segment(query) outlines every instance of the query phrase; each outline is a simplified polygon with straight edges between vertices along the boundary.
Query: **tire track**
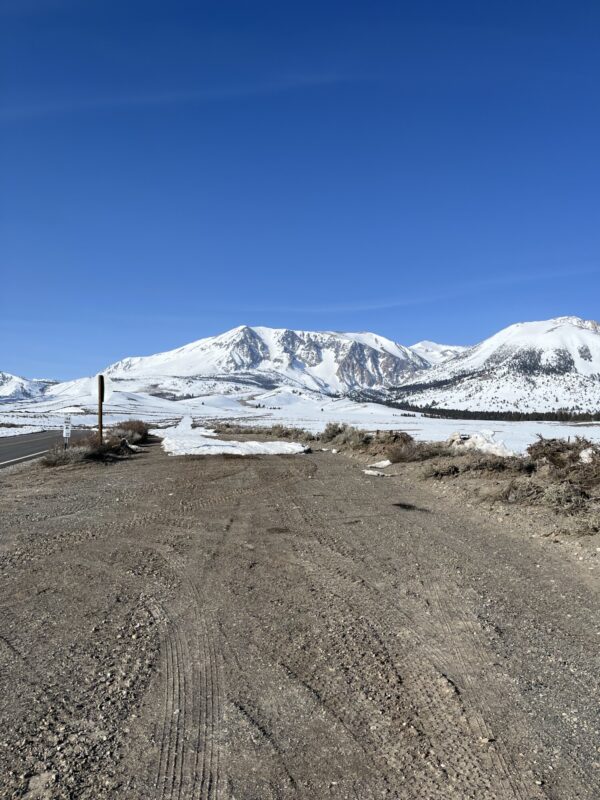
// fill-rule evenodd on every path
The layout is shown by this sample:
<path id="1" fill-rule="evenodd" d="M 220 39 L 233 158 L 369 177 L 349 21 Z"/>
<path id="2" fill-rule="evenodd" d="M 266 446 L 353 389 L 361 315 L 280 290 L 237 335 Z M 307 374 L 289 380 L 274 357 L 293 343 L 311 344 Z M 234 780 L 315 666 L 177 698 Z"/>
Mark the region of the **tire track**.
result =
<path id="1" fill-rule="evenodd" d="M 156 787 L 158 800 L 178 800 L 187 796 L 201 800 L 218 800 L 221 784 L 220 728 L 222 714 L 220 653 L 216 648 L 214 629 L 206 610 L 206 600 L 181 557 L 161 547 L 154 547 L 155 551 L 183 584 L 188 603 L 185 616 L 179 619 L 162 611 L 167 620 L 163 628 L 163 643 L 165 667 L 164 708 Z M 197 529 L 197 516 L 207 509 L 236 506 L 244 499 L 265 491 L 264 482 L 234 491 L 214 493 L 209 497 L 199 497 L 192 492 L 197 484 L 190 484 L 190 493 L 187 499 L 163 503 L 160 509 L 133 515 L 118 524 L 118 533 L 123 541 L 134 541 L 133 533 L 149 524 L 167 529 Z M 286 468 L 267 481 L 269 488 L 295 481 L 315 471 L 313 464 L 299 465 L 286 461 Z M 226 533 L 232 523 L 231 519 L 226 527 Z"/>
<path id="2" fill-rule="evenodd" d="M 164 785 L 160 800 L 180 799 L 188 775 L 191 781 L 189 796 L 203 800 L 218 800 L 221 787 L 221 774 L 220 731 L 222 715 L 221 654 L 216 645 L 215 629 L 206 610 L 206 600 L 181 558 L 173 553 L 165 553 L 161 550 L 160 554 L 178 578 L 182 580 L 191 598 L 191 628 L 195 635 L 192 648 L 201 659 L 200 668 L 193 671 L 187 682 L 193 684 L 192 698 L 200 693 L 200 701 L 197 714 L 191 713 L 195 729 L 193 738 L 195 743 L 191 757 L 185 743 L 186 718 L 190 720 L 189 703 L 190 687 L 186 685 L 185 675 L 172 678 L 171 694 L 179 693 L 180 698 L 181 720 L 174 735 L 172 722 L 169 727 L 169 748 L 175 748 L 173 759 L 166 758 Z M 235 491 L 215 493 L 210 497 L 199 498 L 191 491 L 198 486 L 191 483 L 189 498 L 178 502 L 176 515 L 168 506 L 158 511 L 135 516 L 120 526 L 123 532 L 128 533 L 145 524 L 158 522 L 176 528 L 191 528 L 197 526 L 195 514 L 212 508 L 238 506 L 241 500 L 314 474 L 316 468 L 314 464 L 286 461 L 284 470 L 253 486 L 241 487 Z M 172 660 L 181 661 L 177 654 L 184 647 L 176 642 L 175 650 L 168 639 L 166 645 L 171 656 L 172 672 L 176 674 L 178 667 Z M 173 700 L 169 698 L 167 689 L 166 709 L 172 708 Z M 231 519 L 224 532 L 231 528 Z M 180 769 L 176 777 L 176 764 Z"/>
<path id="3" fill-rule="evenodd" d="M 192 798 L 211 800 L 217 796 L 212 786 L 215 782 L 211 776 L 215 773 L 212 745 L 216 738 L 214 718 L 216 711 L 214 700 L 214 670 L 207 642 L 207 632 L 196 606 L 196 595 L 184 596 L 189 608 L 185 618 L 161 614 L 166 620 L 163 625 L 162 649 L 164 654 L 163 704 L 157 774 L 155 782 L 157 800 L 178 800 Z M 178 565 L 174 559 L 170 563 L 175 569 Z"/>
<path id="4" fill-rule="evenodd" d="M 182 735 L 176 760 L 180 777 L 175 776 L 175 763 L 172 770 L 172 791 L 162 796 L 160 800 L 170 800 L 181 797 L 186 785 L 191 784 L 184 795 L 201 800 L 217 800 L 221 783 L 219 746 L 221 717 L 221 673 L 218 654 L 211 624 L 207 620 L 204 599 L 194 582 L 190 578 L 183 562 L 178 556 L 169 554 L 166 559 L 171 567 L 185 583 L 191 601 L 186 625 L 194 639 L 185 661 L 197 663 L 197 668 L 192 670 L 193 690 L 185 683 L 181 694 L 182 726 L 184 733 L 190 725 L 194 726 L 189 737 L 194 743 L 190 749 Z M 199 694 L 200 702 L 196 713 L 188 707 L 193 704 L 193 697 Z"/>
<path id="5" fill-rule="evenodd" d="M 430 663 L 435 666 L 443 677 L 458 691 L 457 684 L 461 685 L 461 702 L 470 697 L 468 712 L 469 726 L 482 743 L 494 743 L 485 751 L 506 790 L 517 800 L 527 800 L 534 796 L 541 796 L 541 791 L 527 786 L 515 776 L 515 772 L 508 766 L 509 758 L 502 743 L 497 741 L 486 722 L 481 709 L 488 712 L 497 695 L 493 694 L 486 681 L 482 681 L 480 687 L 471 679 L 469 667 L 448 618 L 448 603 L 443 601 L 434 580 L 421 582 L 429 610 L 429 614 L 415 607 L 408 612 L 392 607 L 378 587 L 363 578 L 358 581 L 353 572 L 343 568 L 337 572 L 356 587 L 368 588 L 373 594 L 378 595 L 377 607 L 385 608 L 388 614 L 402 614 Z M 478 641 L 479 631 L 470 622 L 464 625 L 470 629 L 470 647 L 480 670 L 485 669 L 490 657 Z M 430 612 L 434 607 L 437 612 L 437 617 L 442 623 L 445 641 L 449 642 L 455 657 L 454 663 L 449 663 L 447 646 L 442 650 L 434 644 L 435 638 L 422 635 L 435 626 L 436 616 Z M 352 561 L 356 558 L 356 553 L 336 542 L 334 547 L 325 539 L 317 534 L 317 538 L 332 552 Z M 396 574 L 378 562 L 379 569 L 395 579 Z M 447 672 L 454 673 L 454 681 L 448 677 Z M 438 601 L 432 604 L 431 592 Z M 461 617 L 466 623 L 467 619 L 463 613 Z M 361 561 L 366 564 L 366 559 L 361 556 Z M 347 507 L 342 510 L 347 514 Z"/>
<path id="6" fill-rule="evenodd" d="M 427 674 L 432 666 L 453 695 L 456 685 L 447 677 L 445 671 L 435 666 L 447 661 L 445 654 L 431 644 L 426 633 L 433 623 L 424 615 L 408 612 L 398 607 L 391 607 L 378 588 L 368 581 L 363 572 L 360 578 L 355 574 L 356 566 L 348 549 L 336 541 L 332 542 L 323 531 L 336 529 L 313 505 L 308 513 L 302 498 L 294 495 L 288 509 L 300 516 L 303 526 L 313 530 L 317 542 L 326 549 L 326 556 L 315 551 L 309 567 L 313 574 L 321 573 L 325 590 L 341 580 L 351 590 L 344 593 L 363 613 L 367 612 L 373 625 L 375 619 L 384 626 L 383 635 L 392 636 L 399 617 L 404 618 L 405 624 L 429 663 L 420 663 L 414 678 L 414 687 L 425 712 L 422 716 L 429 730 L 442 732 L 448 728 L 442 721 L 446 712 L 443 694 L 435 701 L 430 688 L 432 681 L 425 681 L 420 677 Z M 502 794 L 490 794 L 490 797 L 504 797 L 522 800 L 542 795 L 539 791 L 523 786 L 522 781 L 513 777 L 514 771 L 509 768 L 504 754 L 499 752 L 499 744 L 494 742 L 482 755 L 493 763 L 497 779 L 503 787 Z M 463 658 L 461 664 L 459 680 L 466 686 L 467 694 L 460 693 L 460 702 L 463 707 L 471 729 L 481 741 L 492 741 L 494 738 L 486 725 L 483 715 L 477 710 L 479 705 L 486 709 L 486 700 L 468 680 L 468 671 Z M 477 769 L 469 747 L 463 747 L 459 758 L 472 769 Z M 472 700 L 468 706 L 464 705 L 466 696 Z M 416 665 L 414 649 L 410 660 Z M 301 547 L 306 550 L 309 546 L 306 540 Z M 456 758 L 458 752 L 454 749 L 451 754 Z M 448 630 L 449 637 L 452 642 L 452 631 Z M 373 594 L 377 599 L 373 605 Z"/>

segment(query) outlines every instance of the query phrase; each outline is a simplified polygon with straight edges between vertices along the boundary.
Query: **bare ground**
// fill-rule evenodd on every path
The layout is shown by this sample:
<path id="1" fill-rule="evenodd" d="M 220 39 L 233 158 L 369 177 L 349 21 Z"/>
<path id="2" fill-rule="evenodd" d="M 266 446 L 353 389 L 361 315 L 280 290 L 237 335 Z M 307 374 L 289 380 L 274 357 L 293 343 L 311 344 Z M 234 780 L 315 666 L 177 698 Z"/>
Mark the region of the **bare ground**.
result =
<path id="1" fill-rule="evenodd" d="M 588 547 L 586 559 L 533 534 L 532 521 L 468 506 L 464 497 L 440 485 L 419 481 L 415 465 L 396 465 L 392 479 L 370 478 L 349 458 L 322 453 L 296 457 L 172 459 L 153 446 L 142 457 L 114 465 L 90 464 L 46 470 L 32 465 L 0 474 L 0 796 L 34 798 L 245 799 L 292 798 L 370 798 L 508 800 L 600 798 L 599 665 L 600 622 L 595 550 Z"/>

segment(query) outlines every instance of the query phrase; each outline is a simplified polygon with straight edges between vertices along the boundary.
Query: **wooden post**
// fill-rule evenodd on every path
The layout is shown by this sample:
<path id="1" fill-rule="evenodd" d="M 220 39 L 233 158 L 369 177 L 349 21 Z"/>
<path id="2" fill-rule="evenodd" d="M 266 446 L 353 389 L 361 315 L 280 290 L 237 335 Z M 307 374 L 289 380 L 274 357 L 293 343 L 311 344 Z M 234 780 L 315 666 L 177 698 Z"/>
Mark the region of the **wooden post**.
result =
<path id="1" fill-rule="evenodd" d="M 103 441 L 103 412 L 104 390 L 104 375 L 98 375 L 98 431 L 99 441 L 101 445 Z"/>

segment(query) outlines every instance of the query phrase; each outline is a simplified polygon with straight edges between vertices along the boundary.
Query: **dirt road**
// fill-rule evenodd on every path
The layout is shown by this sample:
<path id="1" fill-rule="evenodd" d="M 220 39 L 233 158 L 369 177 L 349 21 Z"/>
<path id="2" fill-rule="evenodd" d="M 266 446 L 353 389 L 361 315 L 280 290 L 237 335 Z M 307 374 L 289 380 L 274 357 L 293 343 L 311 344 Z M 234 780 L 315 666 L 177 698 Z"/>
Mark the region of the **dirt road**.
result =
<path id="1" fill-rule="evenodd" d="M 35 798 L 123 798 L 177 800 L 300 798 L 371 798 L 511 800 L 600 798 L 599 669 L 600 620 L 597 573 L 551 545 L 435 494 L 427 483 L 413 482 L 404 466 L 391 479 L 368 478 L 352 460 L 328 454 L 263 458 L 169 459 L 157 447 L 131 462 L 46 469 L 33 465 L 2 473 L 0 492 L 0 796 Z"/>

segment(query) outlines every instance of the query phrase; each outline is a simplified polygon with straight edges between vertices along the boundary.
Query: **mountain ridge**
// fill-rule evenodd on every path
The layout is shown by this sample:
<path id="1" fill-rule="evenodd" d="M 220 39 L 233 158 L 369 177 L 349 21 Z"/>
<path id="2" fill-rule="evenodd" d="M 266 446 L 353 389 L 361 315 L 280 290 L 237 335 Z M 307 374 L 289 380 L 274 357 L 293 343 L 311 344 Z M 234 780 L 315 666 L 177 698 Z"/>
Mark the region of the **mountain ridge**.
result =
<path id="1" fill-rule="evenodd" d="M 31 379 L 18 376 L 8 372 L 0 371 L 0 402 L 6 402 L 14 400 L 27 399 L 31 399 L 42 394 L 48 386 L 53 385 L 54 381 L 43 379 Z"/>
<path id="2" fill-rule="evenodd" d="M 428 363 L 408 348 L 374 333 L 346 333 L 327 331 L 310 331 L 242 325 L 217 336 L 204 338 L 175 349 L 154 355 L 126 358 L 107 367 L 104 374 L 117 380 L 130 380 L 134 377 L 213 377 L 253 374 L 316 391 L 331 393 L 344 393 L 355 387 L 379 387 L 392 386 L 411 374 L 428 368 Z"/>
<path id="3" fill-rule="evenodd" d="M 208 394 L 248 392 L 285 386 L 320 395 L 356 397 L 367 396 L 377 402 L 398 402 L 420 408 L 442 408 L 451 410 L 544 412 L 548 411 L 597 412 L 600 407 L 600 323 L 571 316 L 562 316 L 543 321 L 521 322 L 510 325 L 471 347 L 445 345 L 425 340 L 409 347 L 372 332 L 310 331 L 242 325 L 216 336 L 206 337 L 160 354 L 123 358 L 104 369 L 109 385 L 117 392 L 175 400 L 200 398 Z M 59 383 L 26 379 L 0 372 L 0 401 L 34 401 L 46 397 L 64 401 L 94 392 L 94 378 L 85 378 Z"/>
<path id="4" fill-rule="evenodd" d="M 410 346 L 409 349 L 418 354 L 432 366 L 436 366 L 439 364 L 449 360 L 460 353 L 468 349 L 466 346 L 441 344 L 430 340 L 423 340 Z"/>
<path id="5" fill-rule="evenodd" d="M 421 407 L 437 406 L 450 409 L 483 410 L 547 411 L 565 409 L 580 411 L 597 411 L 600 406 L 600 323 L 571 316 L 563 316 L 541 321 L 515 323 L 431 369 L 416 382 L 407 382 L 394 393 L 394 398 Z"/>

